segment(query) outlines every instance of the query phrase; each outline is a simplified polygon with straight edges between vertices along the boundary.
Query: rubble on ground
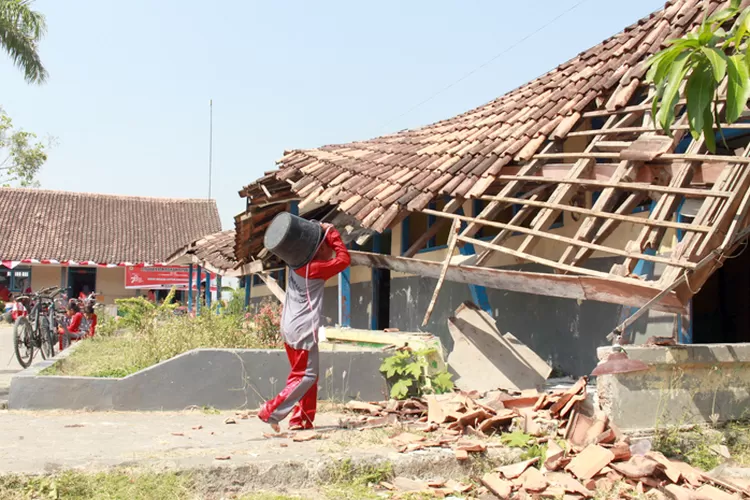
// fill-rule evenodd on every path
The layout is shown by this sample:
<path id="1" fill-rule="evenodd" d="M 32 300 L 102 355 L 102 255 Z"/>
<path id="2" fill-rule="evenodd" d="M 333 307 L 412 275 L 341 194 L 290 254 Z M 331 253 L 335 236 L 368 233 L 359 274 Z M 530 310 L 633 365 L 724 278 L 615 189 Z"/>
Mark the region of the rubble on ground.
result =
<path id="1" fill-rule="evenodd" d="M 632 498 L 635 494 L 650 498 L 695 499 L 734 499 L 750 498 L 750 490 L 731 483 L 713 478 L 685 463 L 667 458 L 660 453 L 631 446 L 630 439 L 609 422 L 604 412 L 597 412 L 592 416 L 585 415 L 579 408 L 586 397 L 587 379 L 583 377 L 567 390 L 555 390 L 541 393 L 534 389 L 518 391 L 461 392 L 410 399 L 405 401 L 369 402 L 351 401 L 345 407 L 357 415 L 339 423 L 343 427 L 365 430 L 400 425 L 401 429 L 389 440 L 399 452 L 407 453 L 428 448 L 450 448 L 458 460 L 468 460 L 471 455 L 485 452 L 490 447 L 507 445 L 528 448 L 536 446 L 537 456 L 487 472 L 481 479 L 482 486 L 464 489 L 465 485 L 420 481 L 398 478 L 382 487 L 399 492 L 423 491 L 444 497 L 471 491 L 476 496 L 491 494 L 499 498 L 517 499 L 530 498 L 555 498 L 574 499 L 593 498 L 598 490 L 614 492 L 606 498 Z M 499 442 L 485 438 L 500 437 Z"/>

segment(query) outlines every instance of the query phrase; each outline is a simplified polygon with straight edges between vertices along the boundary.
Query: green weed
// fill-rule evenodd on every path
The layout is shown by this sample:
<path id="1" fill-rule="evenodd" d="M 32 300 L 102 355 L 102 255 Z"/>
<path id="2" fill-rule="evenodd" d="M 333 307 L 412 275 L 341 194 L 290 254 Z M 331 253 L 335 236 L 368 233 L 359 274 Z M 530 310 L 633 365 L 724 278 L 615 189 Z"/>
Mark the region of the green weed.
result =
<path id="1" fill-rule="evenodd" d="M 278 328 L 279 315 L 272 305 L 264 306 L 258 314 L 247 317 L 243 314 L 218 314 L 205 308 L 199 317 L 177 316 L 173 314 L 174 305 L 169 302 L 171 294 L 164 303 L 157 306 L 142 298 L 123 299 L 117 303 L 124 315 L 117 324 L 120 333 L 116 335 L 97 335 L 93 338 L 84 340 L 70 356 L 43 371 L 42 375 L 59 375 L 105 377 L 123 377 L 193 349 L 202 348 L 280 348 Z"/>
<path id="2" fill-rule="evenodd" d="M 151 500 L 155 499 L 178 500 L 193 498 L 190 481 L 187 476 L 170 473 L 157 474 L 153 473 L 131 474 L 120 472 L 112 472 L 93 474 L 84 474 L 79 472 L 67 471 L 58 475 L 41 477 L 7 476 L 0 477 L 0 498 L 7 500 L 21 500 L 46 498 L 51 499 L 80 500 L 106 499 L 115 500 Z"/>
<path id="3" fill-rule="evenodd" d="M 416 351 L 405 349 L 397 352 L 383 361 L 380 370 L 384 374 L 391 385 L 390 396 L 395 399 L 404 399 L 408 397 L 434 393 L 441 394 L 453 390 L 454 386 L 451 375 L 446 369 L 430 375 L 428 357 L 434 353 L 434 349 L 427 349 Z"/>

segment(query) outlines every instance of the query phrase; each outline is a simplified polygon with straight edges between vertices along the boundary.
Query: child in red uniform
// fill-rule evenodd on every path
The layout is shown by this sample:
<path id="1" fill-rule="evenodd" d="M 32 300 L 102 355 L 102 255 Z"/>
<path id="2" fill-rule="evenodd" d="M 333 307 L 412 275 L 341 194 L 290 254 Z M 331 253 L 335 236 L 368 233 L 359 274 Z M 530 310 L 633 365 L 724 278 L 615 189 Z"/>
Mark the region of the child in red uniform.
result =
<path id="1" fill-rule="evenodd" d="M 84 315 L 87 320 L 89 324 L 89 328 L 87 333 L 87 337 L 94 337 L 97 323 L 97 316 L 94 311 L 94 307 L 91 305 L 87 305 L 84 311 Z"/>
<path id="2" fill-rule="evenodd" d="M 66 314 L 69 319 L 68 327 L 62 326 L 58 327 L 59 341 L 59 349 L 62 350 L 68 346 L 71 340 L 78 340 L 83 337 L 80 331 L 80 327 L 83 317 L 78 304 L 75 300 L 71 300 L 68 304 Z"/>
<path id="3" fill-rule="evenodd" d="M 312 428 L 316 410 L 319 366 L 318 335 L 324 295 L 325 282 L 348 267 L 350 263 L 350 256 L 337 230 L 331 224 L 322 224 L 324 234 L 317 250 L 310 262 L 290 273 L 281 320 L 281 332 L 291 369 L 285 388 L 273 399 L 268 401 L 261 407 L 258 416 L 261 420 L 271 425 L 277 433 L 280 429 L 279 424 L 291 411 L 290 430 L 308 429 Z"/>
<path id="4" fill-rule="evenodd" d="M 14 322 L 20 317 L 28 316 L 28 311 L 24 303 L 20 300 L 16 300 L 13 305 L 11 311 L 11 317 Z"/>

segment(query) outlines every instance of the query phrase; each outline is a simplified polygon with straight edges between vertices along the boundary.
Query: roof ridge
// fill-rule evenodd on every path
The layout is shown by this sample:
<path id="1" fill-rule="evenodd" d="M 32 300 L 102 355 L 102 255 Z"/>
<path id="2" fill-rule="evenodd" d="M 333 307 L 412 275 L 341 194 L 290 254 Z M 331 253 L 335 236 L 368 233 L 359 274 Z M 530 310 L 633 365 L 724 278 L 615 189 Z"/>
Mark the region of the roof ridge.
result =
<path id="1" fill-rule="evenodd" d="M 121 199 L 125 199 L 156 202 L 181 202 L 204 203 L 211 203 L 216 204 L 216 199 L 194 198 L 153 197 L 140 195 L 136 195 L 101 193 L 96 193 L 36 188 L 0 187 L 0 192 L 4 191 L 41 193 L 62 195 L 79 197 L 84 198 L 98 198 Z"/>

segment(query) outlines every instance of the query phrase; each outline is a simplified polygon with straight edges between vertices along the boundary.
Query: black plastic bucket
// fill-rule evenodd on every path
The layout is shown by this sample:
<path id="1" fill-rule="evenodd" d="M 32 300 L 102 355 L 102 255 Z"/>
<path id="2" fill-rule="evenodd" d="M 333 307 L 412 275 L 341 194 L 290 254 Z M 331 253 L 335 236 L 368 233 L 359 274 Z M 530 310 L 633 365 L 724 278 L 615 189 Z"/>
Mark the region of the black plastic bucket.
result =
<path id="1" fill-rule="evenodd" d="M 266 231 L 264 238 L 264 245 L 266 249 L 281 259 L 293 269 L 300 268 L 312 260 L 323 236 L 323 232 L 320 223 L 310 221 L 283 211 L 274 218 Z"/>

